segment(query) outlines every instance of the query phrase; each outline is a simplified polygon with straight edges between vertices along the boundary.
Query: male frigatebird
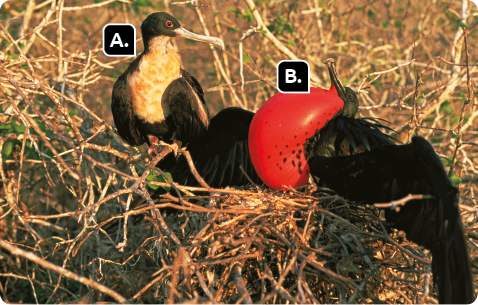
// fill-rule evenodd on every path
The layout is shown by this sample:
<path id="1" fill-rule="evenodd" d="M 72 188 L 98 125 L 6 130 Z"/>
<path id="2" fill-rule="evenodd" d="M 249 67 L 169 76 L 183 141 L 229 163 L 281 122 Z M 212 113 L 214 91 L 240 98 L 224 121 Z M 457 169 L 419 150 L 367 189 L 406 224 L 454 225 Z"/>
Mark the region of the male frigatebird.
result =
<path id="1" fill-rule="evenodd" d="M 198 81 L 186 71 L 180 68 L 179 56 L 170 43 L 171 39 L 177 36 L 190 39 L 210 43 L 224 50 L 224 43 L 218 38 L 198 35 L 185 30 L 174 17 L 164 12 L 150 14 L 143 22 L 141 28 L 144 46 L 144 50 L 130 65 L 127 69 L 117 80 L 113 87 L 111 107 L 116 127 L 121 137 L 130 145 L 137 146 L 146 142 L 150 147 L 148 151 L 150 155 L 157 152 L 157 146 L 161 144 L 165 145 L 172 144 L 174 150 L 201 137 L 207 130 L 209 123 L 209 117 L 208 110 L 205 104 L 204 93 Z"/>
<path id="2" fill-rule="evenodd" d="M 317 89 L 310 95 L 285 95 L 274 97 L 263 106 L 268 106 L 258 111 L 251 125 L 249 139 L 251 156 L 255 167 L 263 181 L 272 187 L 283 185 L 297 186 L 306 183 L 303 177 L 304 170 L 308 170 L 318 185 L 332 188 L 347 199 L 363 204 L 370 204 L 400 199 L 409 194 L 432 194 L 432 199 L 411 200 L 399 210 L 386 209 L 385 214 L 388 224 L 405 232 L 408 239 L 429 249 L 433 256 L 432 264 L 433 278 L 438 290 L 440 303 L 468 304 L 474 301 L 470 266 L 463 226 L 458 207 L 457 190 L 450 182 L 442 164 L 432 147 L 425 139 L 415 136 L 410 144 L 400 145 L 392 143 L 393 139 L 379 130 L 385 127 L 376 121 L 354 118 L 358 107 L 358 97 L 352 89 L 344 87 L 338 77 L 333 60 L 327 60 L 332 86 L 328 91 Z M 258 142 L 267 137 L 270 141 L 265 149 L 257 150 Z M 292 131 L 286 134 L 282 132 L 274 134 L 269 125 Z M 278 153 L 281 157 L 286 154 L 282 163 L 269 162 Z M 288 109 L 287 117 L 294 118 L 290 124 L 280 109 Z M 292 148 L 300 154 L 293 157 L 288 151 Z M 307 160 L 307 164 L 297 164 L 297 160 Z M 309 105 L 309 109 L 299 109 L 305 105 Z M 288 108 L 287 103 L 295 106 Z M 289 162 L 291 157 L 296 163 Z"/>
<path id="3" fill-rule="evenodd" d="M 391 129 L 381 124 L 379 120 L 367 118 L 354 119 L 358 106 L 358 100 L 352 89 L 342 87 L 338 91 L 337 86 L 342 85 L 337 77 L 329 91 L 312 87 L 309 94 L 291 94 L 279 93 L 268 100 L 257 112 L 251 124 L 249 136 L 250 154 L 255 167 L 263 181 L 270 187 L 275 189 L 283 185 L 288 185 L 294 187 L 305 185 L 309 178 L 309 166 L 307 161 L 313 154 L 325 156 L 345 155 L 350 153 L 345 144 L 344 140 L 348 140 L 351 149 L 359 151 L 373 147 L 378 144 L 391 144 L 394 138 L 381 132 L 380 128 Z"/>

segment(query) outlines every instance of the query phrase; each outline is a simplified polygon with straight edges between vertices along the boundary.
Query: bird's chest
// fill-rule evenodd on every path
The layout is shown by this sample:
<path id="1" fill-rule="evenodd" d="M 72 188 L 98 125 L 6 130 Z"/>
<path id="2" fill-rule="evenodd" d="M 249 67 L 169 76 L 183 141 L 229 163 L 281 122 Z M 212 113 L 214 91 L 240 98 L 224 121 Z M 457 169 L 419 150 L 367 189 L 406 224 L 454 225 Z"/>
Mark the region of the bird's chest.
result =
<path id="1" fill-rule="evenodd" d="M 308 150 L 309 154 L 309 158 L 313 156 L 331 157 L 335 157 L 340 154 L 341 150 L 341 139 L 338 138 L 337 130 L 335 125 L 335 121 L 331 121 L 322 128 L 319 132 L 321 134 L 314 136 L 319 139 L 312 145 L 312 149 Z"/>
<path id="2" fill-rule="evenodd" d="M 128 77 L 128 84 L 132 93 L 133 107 L 135 115 L 146 122 L 151 124 L 164 121 L 166 117 L 170 115 L 170 109 L 167 99 L 163 99 L 163 94 L 169 84 L 180 76 L 180 67 L 179 56 L 173 49 L 168 52 L 150 52 L 144 56 L 139 64 L 138 69 Z"/>
<path id="3" fill-rule="evenodd" d="M 308 159 L 314 156 L 328 157 L 347 156 L 353 155 L 364 152 L 365 148 L 360 141 L 355 136 L 353 131 L 348 131 L 351 137 L 355 138 L 356 149 L 353 148 L 348 140 L 344 131 L 337 127 L 337 120 L 332 120 L 320 130 L 320 134 L 316 135 L 312 138 L 310 140 L 306 146 L 306 154 Z"/>

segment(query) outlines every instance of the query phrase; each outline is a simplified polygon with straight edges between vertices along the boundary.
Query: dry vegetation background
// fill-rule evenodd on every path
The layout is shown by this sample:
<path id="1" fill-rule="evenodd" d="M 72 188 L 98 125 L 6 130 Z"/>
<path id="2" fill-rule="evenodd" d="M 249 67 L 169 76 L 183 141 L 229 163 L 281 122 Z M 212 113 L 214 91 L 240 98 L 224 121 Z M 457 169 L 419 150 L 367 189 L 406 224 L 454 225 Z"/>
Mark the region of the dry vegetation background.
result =
<path id="1" fill-rule="evenodd" d="M 156 220 L 149 214 L 141 225 L 128 225 L 127 236 L 120 226 L 108 235 L 102 227 L 113 219 L 153 210 L 149 207 L 123 214 L 132 197 L 146 196 L 145 181 L 156 187 L 169 186 L 151 173 L 145 161 L 129 165 L 126 161 L 135 151 L 115 136 L 109 101 L 113 84 L 132 58 L 107 58 L 102 51 L 102 27 L 108 23 L 132 23 L 138 30 L 138 54 L 143 50 L 139 27 L 143 19 L 152 12 L 168 10 L 187 30 L 222 37 L 227 49 L 220 54 L 205 44 L 178 39 L 173 42 L 181 54 L 183 67 L 199 80 L 206 92 L 211 114 L 231 105 L 255 110 L 275 93 L 275 66 L 281 59 L 306 59 L 311 66 L 313 86 L 328 88 L 330 83 L 323 60 L 336 58 L 339 74 L 346 85 L 360 91 L 360 115 L 387 119 L 405 143 L 415 132 L 430 140 L 460 191 L 460 201 L 472 263 L 476 261 L 478 244 L 477 201 L 477 98 L 471 93 L 478 83 L 478 9 L 469 1 L 356 0 L 352 1 L 296 0 L 200 0 L 194 7 L 189 1 L 47 0 L 9 1 L 0 8 L 0 205 L 0 297 L 7 302 L 24 303 L 104 302 L 123 301 L 153 303 L 157 302 L 362 303 L 437 303 L 437 294 L 431 283 L 428 251 L 405 240 L 403 233 L 384 230 L 375 208 L 351 205 L 329 191 L 310 187 L 286 192 L 253 186 L 208 192 L 201 188 L 179 187 L 181 199 L 168 195 L 148 204 L 175 208 L 183 212 Z M 466 57 L 463 28 L 467 28 L 468 53 Z M 475 286 L 477 268 L 472 264 Z"/>

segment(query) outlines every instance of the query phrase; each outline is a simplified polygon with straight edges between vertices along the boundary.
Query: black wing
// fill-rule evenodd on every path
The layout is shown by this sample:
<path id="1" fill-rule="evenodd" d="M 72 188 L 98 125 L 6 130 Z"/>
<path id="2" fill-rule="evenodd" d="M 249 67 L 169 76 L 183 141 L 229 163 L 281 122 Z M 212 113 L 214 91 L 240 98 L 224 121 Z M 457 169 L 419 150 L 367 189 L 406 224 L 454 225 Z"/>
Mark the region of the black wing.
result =
<path id="1" fill-rule="evenodd" d="M 440 303 L 468 304 L 474 301 L 470 267 L 464 231 L 457 203 L 457 190 L 451 183 L 440 160 L 430 144 L 422 137 L 412 137 L 412 143 L 405 145 L 385 145 L 357 155 L 330 158 L 322 157 L 314 157 L 309 160 L 310 171 L 313 176 L 320 178 L 319 185 L 331 188 L 350 200 L 369 204 L 394 201 L 410 194 L 432 194 L 434 199 L 410 201 L 397 212 L 387 209 L 385 218 L 397 228 L 406 232 L 408 239 L 429 249 L 433 254 L 432 266 L 434 281 L 438 287 Z"/>
<path id="2" fill-rule="evenodd" d="M 201 101 L 204 105 L 206 103 L 205 100 L 204 94 L 205 96 L 205 94 L 199 82 L 190 74 L 185 70 L 184 69 L 180 69 L 182 78 L 184 78 L 190 85 L 194 90 Z"/>
<path id="3" fill-rule="evenodd" d="M 136 146 L 143 144 L 145 140 L 141 134 L 138 125 L 137 120 L 134 114 L 133 110 L 132 95 L 129 87 L 126 85 L 125 80 L 128 70 L 117 79 L 114 85 L 112 93 L 111 109 L 116 127 L 119 134 L 129 145 Z"/>
<path id="4" fill-rule="evenodd" d="M 207 107 L 205 103 L 204 93 L 198 81 L 186 71 L 181 69 L 182 77 L 175 80 L 168 86 L 164 95 L 168 102 L 173 120 L 176 128 L 177 138 L 185 144 L 195 142 L 203 136 L 207 130 L 209 123 L 209 115 Z"/>
<path id="5" fill-rule="evenodd" d="M 246 177 L 240 169 L 241 165 L 251 180 L 258 184 L 262 183 L 255 170 L 249 155 L 248 140 L 249 126 L 255 113 L 238 108 L 232 107 L 220 111 L 211 121 L 208 130 L 205 135 L 200 141 L 190 144 L 187 148 L 199 174 L 201 175 L 208 185 L 214 188 L 219 188 L 229 186 L 241 186 L 249 183 Z M 189 168 L 185 157 L 181 155 L 177 159 L 173 155 L 169 155 L 157 165 L 163 171 L 171 173 L 174 181 L 182 185 L 195 186 L 199 185 Z"/>

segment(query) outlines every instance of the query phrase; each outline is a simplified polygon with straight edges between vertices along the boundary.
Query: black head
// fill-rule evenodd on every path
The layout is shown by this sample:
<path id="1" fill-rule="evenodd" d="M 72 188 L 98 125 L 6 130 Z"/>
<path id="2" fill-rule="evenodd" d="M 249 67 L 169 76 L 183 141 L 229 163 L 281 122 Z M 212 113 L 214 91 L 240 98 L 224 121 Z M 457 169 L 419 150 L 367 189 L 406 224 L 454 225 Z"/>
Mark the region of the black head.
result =
<path id="1" fill-rule="evenodd" d="M 358 108 L 358 99 L 357 95 L 354 90 L 348 87 L 344 87 L 339 78 L 338 79 L 338 74 L 335 65 L 335 61 L 332 59 L 327 59 L 324 63 L 328 66 L 329 74 L 331 79 L 332 85 L 329 91 L 336 92 L 339 97 L 344 101 L 344 107 L 342 110 L 341 115 L 345 117 L 354 118 L 357 112 Z"/>
<path id="2" fill-rule="evenodd" d="M 143 22 L 141 26 L 141 31 L 146 52 L 149 51 L 150 42 L 153 38 L 161 36 L 173 38 L 177 36 L 203 42 L 207 42 L 217 46 L 222 50 L 224 49 L 224 45 L 221 39 L 215 37 L 198 35 L 188 31 L 182 27 L 178 21 L 174 17 L 167 13 L 163 12 L 158 12 L 149 15 Z"/>
<path id="3" fill-rule="evenodd" d="M 141 26 L 141 31 L 143 39 L 145 46 L 148 45 L 150 40 L 155 37 L 162 36 L 175 37 L 178 35 L 173 31 L 181 27 L 181 26 L 175 18 L 169 14 L 164 12 L 158 12 L 149 15 L 143 22 Z"/>
<path id="4" fill-rule="evenodd" d="M 342 111 L 342 116 L 352 118 L 354 118 L 357 112 L 359 103 L 357 95 L 354 90 L 348 87 L 345 87 L 345 94 L 339 95 L 344 101 L 344 107 Z"/>

